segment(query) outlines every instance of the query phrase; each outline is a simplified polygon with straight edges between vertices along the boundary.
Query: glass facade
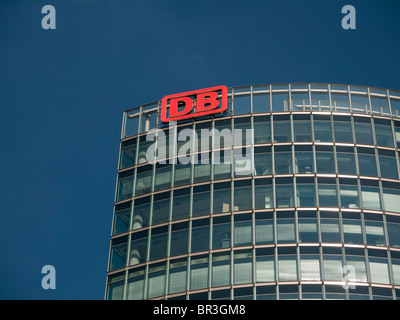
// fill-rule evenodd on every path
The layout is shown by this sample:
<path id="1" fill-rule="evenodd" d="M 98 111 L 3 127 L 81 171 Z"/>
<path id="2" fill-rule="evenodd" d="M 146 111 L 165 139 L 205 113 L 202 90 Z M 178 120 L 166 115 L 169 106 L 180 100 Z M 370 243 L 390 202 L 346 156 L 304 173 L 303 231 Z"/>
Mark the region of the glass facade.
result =
<path id="1" fill-rule="evenodd" d="M 106 299 L 249 299 L 253 300 L 318 299 L 400 299 L 400 205 L 399 155 L 400 141 L 400 91 L 341 85 L 317 84 L 283 84 L 228 88 L 228 110 L 223 114 L 179 122 L 172 126 L 159 121 L 160 101 L 124 112 L 107 278 Z M 154 155 L 158 161 L 155 165 L 147 161 L 149 154 Z"/>

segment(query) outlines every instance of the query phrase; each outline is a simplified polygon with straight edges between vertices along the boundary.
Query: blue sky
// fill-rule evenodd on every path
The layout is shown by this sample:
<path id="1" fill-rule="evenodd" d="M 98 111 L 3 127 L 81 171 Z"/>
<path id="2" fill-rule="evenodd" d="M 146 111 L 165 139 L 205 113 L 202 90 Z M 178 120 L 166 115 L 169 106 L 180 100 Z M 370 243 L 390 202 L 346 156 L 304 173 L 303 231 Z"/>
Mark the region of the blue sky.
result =
<path id="1" fill-rule="evenodd" d="M 0 4 L 0 109 L 1 182 L 0 249 L 0 299 L 103 299 L 104 295 L 122 115 L 125 109 L 161 99 L 165 95 L 219 85 L 234 86 L 265 83 L 302 82 L 342 83 L 400 89 L 400 22 L 398 18 L 400 4 L 397 0 L 375 1 L 317 1 L 215 0 L 211 1 L 177 0 L 98 0 L 40 1 L 2 0 Z M 41 286 L 41 267 L 48 264 L 56 268 L 56 290 L 43 290 Z M 52 4 L 56 10 L 56 30 L 45 30 L 41 28 L 42 6 Z M 341 8 L 350 3 L 356 8 L 356 30 L 343 30 Z"/>

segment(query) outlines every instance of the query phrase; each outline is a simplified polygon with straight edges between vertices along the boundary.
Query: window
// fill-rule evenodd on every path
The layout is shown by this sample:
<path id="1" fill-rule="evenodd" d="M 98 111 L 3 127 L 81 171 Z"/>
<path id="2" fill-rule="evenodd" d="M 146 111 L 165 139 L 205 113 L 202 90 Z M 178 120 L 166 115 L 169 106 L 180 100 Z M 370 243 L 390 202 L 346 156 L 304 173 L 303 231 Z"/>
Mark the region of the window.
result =
<path id="1" fill-rule="evenodd" d="M 382 182 L 383 190 L 383 195 L 384 207 L 386 211 L 396 212 L 400 213 L 400 209 L 399 205 L 400 201 L 400 185 L 396 183 L 392 183 L 384 181 Z"/>
<path id="2" fill-rule="evenodd" d="M 254 129 L 254 143 L 257 144 L 266 143 L 271 142 L 271 123 L 270 116 L 257 116 L 253 118 L 254 124 L 253 123 Z"/>
<path id="3" fill-rule="evenodd" d="M 318 237 L 318 229 L 317 224 L 316 211 L 298 211 L 298 218 L 299 242 L 303 242 L 301 243 L 307 242 L 311 243 L 312 242 L 317 242 L 317 244 L 319 240 Z"/>
<path id="4" fill-rule="evenodd" d="M 342 274 L 343 267 L 343 263 L 341 253 L 341 249 L 339 248 L 323 248 L 324 252 L 323 258 L 324 280 L 333 281 L 343 281 L 343 272 Z M 339 249 L 340 250 L 335 250 L 335 249 Z M 327 253 L 329 254 L 325 254 L 325 252 Z"/>
<path id="5" fill-rule="evenodd" d="M 137 168 L 136 179 L 135 196 L 141 195 L 146 193 L 150 193 L 152 189 L 152 178 L 153 166 L 149 165 L 145 165 Z"/>
<path id="6" fill-rule="evenodd" d="M 192 215 L 193 217 L 210 214 L 210 185 L 201 185 L 203 186 L 199 186 L 193 187 L 193 202 Z"/>
<path id="7" fill-rule="evenodd" d="M 358 117 L 354 117 L 354 122 L 356 141 L 357 144 L 361 144 L 374 145 L 371 122 L 370 118 Z"/>
<path id="8" fill-rule="evenodd" d="M 344 208 L 352 208 L 350 209 L 358 208 L 360 207 L 359 200 L 358 191 L 357 180 L 353 179 L 340 179 L 339 178 L 341 207 Z"/>
<path id="9" fill-rule="evenodd" d="M 168 164 L 169 165 L 164 165 L 156 163 L 155 174 L 154 192 L 155 191 L 156 191 L 169 188 L 171 187 L 171 172 L 172 166 Z"/>
<path id="10" fill-rule="evenodd" d="M 274 141 L 277 142 L 291 142 L 292 138 L 291 137 L 291 130 L 290 119 L 289 115 L 274 115 L 273 121 L 274 129 Z"/>
<path id="11" fill-rule="evenodd" d="M 130 255 L 129 258 L 129 265 L 134 265 L 145 262 L 147 259 L 147 239 L 148 231 L 140 231 L 142 232 L 133 233 L 131 237 Z"/>
<path id="12" fill-rule="evenodd" d="M 318 178 L 318 184 L 319 206 L 322 207 L 338 207 L 337 198 L 336 183 L 335 179 L 325 178 Z"/>
<path id="13" fill-rule="evenodd" d="M 216 287 L 221 286 L 230 285 L 231 281 L 230 280 L 231 265 L 230 260 L 230 253 L 214 253 L 212 259 L 212 287 Z"/>
<path id="14" fill-rule="evenodd" d="M 288 93 L 273 92 L 272 95 L 272 110 L 275 111 L 289 111 L 289 100 Z"/>
<path id="15" fill-rule="evenodd" d="M 371 148 L 357 148 L 358 156 L 359 175 L 370 176 L 377 176 L 377 168 L 375 154 L 375 150 Z"/>
<path id="16" fill-rule="evenodd" d="M 207 153 L 200 153 L 202 154 L 194 155 L 195 159 L 194 160 L 194 174 L 193 183 L 197 183 L 211 180 L 211 154 Z"/>
<path id="17" fill-rule="evenodd" d="M 254 148 L 254 159 L 255 175 L 259 176 L 262 175 L 268 175 L 272 174 L 272 164 L 271 147 L 258 147 Z"/>
<path id="18" fill-rule="evenodd" d="M 353 143 L 353 137 L 351 123 L 350 117 L 342 116 L 333 116 L 334 122 L 335 142 L 349 143 Z"/>
<path id="19" fill-rule="evenodd" d="M 314 163 L 313 159 L 312 146 L 307 146 L 303 145 L 305 146 L 295 146 L 295 172 L 298 173 L 314 173 Z"/>
<path id="20" fill-rule="evenodd" d="M 231 225 L 230 216 L 223 216 L 225 217 L 214 218 L 213 221 L 213 229 L 212 244 L 212 248 L 215 249 L 227 248 L 231 246 Z"/>
<path id="21" fill-rule="evenodd" d="M 167 225 L 162 227 L 158 227 L 158 228 L 151 229 L 150 247 L 150 251 L 149 260 L 155 260 L 163 258 L 165 258 L 167 253 L 168 235 L 168 229 Z"/>
<path id="22" fill-rule="evenodd" d="M 118 174 L 117 198 L 116 201 L 119 201 L 131 198 L 132 197 L 133 189 L 133 178 L 132 173 L 133 175 L 133 170 L 129 170 Z"/>
<path id="23" fill-rule="evenodd" d="M 214 154 L 214 180 L 221 179 L 226 179 L 231 178 L 231 174 L 232 162 L 231 158 L 232 154 L 232 150 L 230 149 L 223 149 L 225 150 L 215 151 Z"/>
<path id="24" fill-rule="evenodd" d="M 111 243 L 110 261 L 109 270 L 110 271 L 125 267 L 126 263 L 127 253 L 127 236 L 123 236 L 112 240 Z"/>
<path id="25" fill-rule="evenodd" d="M 136 137 L 135 139 L 129 140 L 121 143 L 120 169 L 126 168 L 135 165 L 136 155 Z"/>
<path id="26" fill-rule="evenodd" d="M 366 236 L 367 244 L 377 246 L 382 246 L 386 244 L 385 237 L 382 215 L 371 214 L 365 213 L 364 215 L 364 219 Z"/>
<path id="27" fill-rule="evenodd" d="M 190 184 L 191 178 L 191 164 L 183 164 L 177 163 L 176 165 L 175 163 L 174 182 L 174 186 L 180 186 Z"/>
<path id="28" fill-rule="evenodd" d="M 371 276 L 371 282 L 376 283 L 388 284 L 390 283 L 389 276 L 389 270 L 387 258 L 380 258 L 372 257 L 374 258 L 369 258 L 369 265 Z"/>
<path id="29" fill-rule="evenodd" d="M 187 253 L 188 251 L 188 222 L 184 222 L 182 223 L 172 224 L 171 227 L 171 233 L 170 256 L 173 256 Z"/>
<path id="30" fill-rule="evenodd" d="M 253 113 L 258 113 L 269 112 L 271 111 L 270 104 L 270 97 L 269 93 L 254 93 L 253 91 Z"/>
<path id="31" fill-rule="evenodd" d="M 252 251 L 248 250 L 243 250 L 234 252 L 234 268 L 233 272 L 234 284 L 238 284 L 253 283 L 253 274 Z"/>
<path id="32" fill-rule="evenodd" d="M 143 300 L 144 298 L 145 276 L 145 269 L 143 268 L 137 268 L 129 271 L 128 276 L 128 282 L 127 299 L 130 300 Z"/>
<path id="33" fill-rule="evenodd" d="M 210 231 L 209 220 L 207 219 L 203 219 L 199 220 L 193 220 L 192 223 L 192 229 L 191 252 L 196 252 L 200 251 L 209 250 L 209 235 Z"/>
<path id="34" fill-rule="evenodd" d="M 242 214 L 240 215 L 235 215 L 234 218 L 234 245 L 237 246 L 247 245 L 251 245 L 253 241 L 252 230 L 252 215 L 250 214 Z"/>
<path id="35" fill-rule="evenodd" d="M 208 270 L 209 268 L 208 255 L 203 255 L 205 256 L 196 256 L 191 258 L 190 277 L 190 290 L 195 290 L 205 288 L 209 287 L 208 286 Z"/>
<path id="36" fill-rule="evenodd" d="M 288 212 L 277 212 L 277 227 L 276 225 L 277 231 L 277 241 L 278 243 L 282 243 L 295 242 L 296 240 L 296 233 L 294 217 L 294 212 L 290 211 Z"/>
<path id="37" fill-rule="evenodd" d="M 231 211 L 231 184 L 230 182 L 226 182 L 224 183 L 214 184 L 213 210 L 213 213 L 223 213 Z"/>
<path id="38" fill-rule="evenodd" d="M 127 202 L 129 203 L 124 203 L 115 207 L 114 217 L 113 228 L 113 235 L 120 234 L 118 233 L 123 233 L 129 230 L 129 226 L 131 213 L 131 202 Z"/>
<path id="39" fill-rule="evenodd" d="M 318 252 L 318 247 L 301 247 L 300 258 L 301 281 L 302 280 L 319 280 L 321 279 L 320 270 L 320 262 Z M 315 252 L 317 254 L 310 254 L 311 252 Z"/>
<path id="40" fill-rule="evenodd" d="M 354 248 L 345 248 L 346 254 L 346 264 L 351 266 L 354 268 L 354 272 L 349 272 L 349 276 L 348 281 L 353 282 L 367 282 L 367 276 L 364 249 Z"/>
<path id="41" fill-rule="evenodd" d="M 332 137 L 332 128 L 330 116 L 320 115 L 313 115 L 314 123 L 314 140 L 317 142 L 330 142 L 333 140 Z"/>
<path id="42" fill-rule="evenodd" d="M 310 100 L 308 91 L 306 92 L 300 92 L 292 91 L 292 107 L 294 111 L 309 111 L 310 109 Z"/>
<path id="43" fill-rule="evenodd" d="M 172 216 L 172 220 L 176 220 L 180 219 L 187 218 L 189 217 L 190 209 L 190 189 L 186 188 L 183 189 L 173 190 L 173 199 Z"/>
<path id="44" fill-rule="evenodd" d="M 375 128 L 376 142 L 378 146 L 394 147 L 392 129 L 390 120 L 376 119 L 375 120 Z"/>
<path id="45" fill-rule="evenodd" d="M 331 173 L 331 174 L 335 173 L 335 166 L 334 155 L 332 147 L 328 146 L 316 146 L 316 160 L 317 172 L 320 173 Z"/>
<path id="46" fill-rule="evenodd" d="M 332 92 L 331 95 L 331 104 L 333 111 L 348 111 L 350 110 L 350 106 L 348 94 L 346 93 L 336 93 Z"/>
<path id="47" fill-rule="evenodd" d="M 233 102 L 234 112 L 235 115 L 243 114 L 247 114 L 251 112 L 251 98 L 250 94 L 242 94 L 240 95 L 236 94 L 235 93 Z"/>
<path id="48" fill-rule="evenodd" d="M 273 206 L 272 180 L 273 179 L 256 179 L 255 182 L 255 208 L 258 209 L 272 208 Z"/>
<path id="49" fill-rule="evenodd" d="M 251 147 L 247 147 L 245 148 L 241 148 L 235 149 L 233 150 L 234 164 L 234 176 L 237 177 L 247 176 L 251 176 L 253 171 L 252 168 L 252 149 Z"/>
<path id="50" fill-rule="evenodd" d="M 356 175 L 357 174 L 355 161 L 354 148 L 342 147 L 336 146 L 337 158 L 338 172 L 339 174 L 343 174 Z"/>
<path id="51" fill-rule="evenodd" d="M 293 115 L 293 132 L 294 140 L 295 142 L 299 142 L 312 141 L 311 126 L 310 116 L 308 115 Z"/>
<path id="52" fill-rule="evenodd" d="M 274 225 L 273 212 L 260 212 L 255 214 L 255 240 L 256 244 L 270 244 L 274 243 Z"/>
<path id="53" fill-rule="evenodd" d="M 160 263 L 149 266 L 148 277 L 148 286 L 147 299 L 160 296 L 164 295 L 165 291 L 165 263 Z"/>
<path id="54" fill-rule="evenodd" d="M 275 174 L 286 174 L 293 173 L 292 158 L 291 146 L 275 146 L 275 155 L 274 153 L 275 161 Z"/>
<path id="55" fill-rule="evenodd" d="M 371 96 L 371 102 L 372 112 L 375 114 L 385 115 L 389 115 L 389 106 L 387 97 L 381 97 Z"/>
<path id="56" fill-rule="evenodd" d="M 298 177 L 296 181 L 296 192 L 297 206 L 300 207 L 312 207 L 316 206 L 315 188 L 314 179 L 315 178 L 302 178 Z"/>
<path id="57" fill-rule="evenodd" d="M 135 135 L 138 133 L 139 115 L 134 117 L 129 117 L 129 113 L 125 113 L 125 120 L 124 137 L 127 137 Z M 139 112 L 139 110 L 134 111 L 137 112 Z"/>
<path id="58" fill-rule="evenodd" d="M 339 217 L 337 212 L 320 212 L 321 237 L 321 241 L 323 242 L 332 243 L 341 243 L 341 237 L 340 228 Z"/>
<path id="59" fill-rule="evenodd" d="M 352 93 L 351 95 L 352 105 L 352 110 L 353 112 L 366 113 L 370 113 L 369 110 L 370 110 L 369 106 L 369 102 L 368 95 L 366 94 L 356 94 Z"/>
<path id="60" fill-rule="evenodd" d="M 186 291 L 186 287 L 187 267 L 187 260 L 185 259 L 180 259 L 176 260 L 172 260 L 170 261 L 169 270 L 168 293 L 169 294 L 177 293 Z"/>
<path id="61" fill-rule="evenodd" d="M 354 244 L 364 244 L 362 229 L 360 213 L 353 213 L 345 212 L 347 213 L 343 213 L 343 225 L 344 241 L 345 243 Z"/>
<path id="62" fill-rule="evenodd" d="M 380 198 L 379 193 L 379 188 L 377 187 L 370 186 L 366 185 L 362 185 L 361 189 L 363 206 L 364 209 L 377 210 L 381 210 Z"/>
<path id="63" fill-rule="evenodd" d="M 294 198 L 293 183 L 293 179 L 291 178 L 277 178 L 275 180 L 276 202 L 275 207 L 280 208 L 294 207 Z"/>
<path id="64" fill-rule="evenodd" d="M 166 222 L 169 221 L 170 213 L 170 192 L 165 192 L 163 193 L 154 195 L 153 202 L 152 223 L 153 225 Z"/>
<path id="65" fill-rule="evenodd" d="M 328 93 L 323 92 L 319 92 L 311 91 L 311 104 L 312 110 L 319 111 L 330 111 L 330 104 L 329 97 Z"/>
<path id="66" fill-rule="evenodd" d="M 398 179 L 398 175 L 397 162 L 394 151 L 384 150 L 378 150 L 379 158 L 380 169 L 381 177 L 391 179 Z"/>
<path id="67" fill-rule="evenodd" d="M 234 182 L 234 211 L 251 210 L 253 206 L 252 203 L 252 180 L 240 180 Z"/>
<path id="68" fill-rule="evenodd" d="M 256 282 L 266 282 L 275 281 L 275 263 L 274 248 L 261 248 L 256 250 Z"/>
<path id="69" fill-rule="evenodd" d="M 296 247 L 290 247 L 288 248 L 278 248 L 278 281 L 288 281 L 297 280 L 297 262 Z"/>

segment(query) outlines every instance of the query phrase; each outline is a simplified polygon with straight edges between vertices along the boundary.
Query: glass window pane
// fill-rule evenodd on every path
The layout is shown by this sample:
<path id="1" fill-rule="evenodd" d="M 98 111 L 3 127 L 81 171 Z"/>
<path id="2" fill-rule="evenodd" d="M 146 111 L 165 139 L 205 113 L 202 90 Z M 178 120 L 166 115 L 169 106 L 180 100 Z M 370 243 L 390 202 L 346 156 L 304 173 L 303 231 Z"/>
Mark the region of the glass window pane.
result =
<path id="1" fill-rule="evenodd" d="M 230 277 L 231 267 L 230 258 L 230 254 L 216 254 L 213 256 L 212 269 L 212 287 L 216 287 L 221 286 L 230 285 Z"/>
<path id="2" fill-rule="evenodd" d="M 234 160 L 234 176 L 237 177 L 247 176 L 251 176 L 253 171 L 252 168 L 252 152 L 251 147 L 247 147 L 247 148 L 238 149 L 234 149 L 234 156 L 233 154 Z"/>
<path id="3" fill-rule="evenodd" d="M 131 206 L 129 202 L 129 206 L 123 207 L 116 206 L 114 215 L 113 230 L 113 235 L 120 234 L 118 233 L 123 233 L 129 230 L 130 217 L 131 213 Z"/>
<path id="4" fill-rule="evenodd" d="M 219 222 L 217 223 L 216 219 L 214 219 L 213 230 L 212 241 L 212 245 L 213 249 L 216 249 L 227 248 L 231 246 L 231 223 L 225 219 L 220 223 Z"/>
<path id="5" fill-rule="evenodd" d="M 371 104 L 372 110 L 374 114 L 387 115 L 389 115 L 389 106 L 387 97 L 381 97 L 371 96 Z"/>
<path id="6" fill-rule="evenodd" d="M 364 95 L 351 93 L 352 110 L 353 112 L 366 113 L 370 113 L 369 110 L 369 102 L 368 95 L 366 94 Z"/>
<path id="7" fill-rule="evenodd" d="M 400 117 L 400 100 L 398 99 L 391 98 L 390 100 L 391 104 L 392 115 L 396 117 Z"/>
<path id="8" fill-rule="evenodd" d="M 117 193 L 117 197 L 116 201 L 119 201 L 131 198 L 132 197 L 133 189 L 133 178 L 132 176 L 128 176 L 128 177 L 121 178 L 118 180 Z"/>
<path id="9" fill-rule="evenodd" d="M 201 256 L 203 257 L 194 257 L 191 259 L 190 276 L 190 290 L 195 290 L 204 288 L 208 287 L 208 271 L 209 265 L 207 256 L 205 257 Z"/>
<path id="10" fill-rule="evenodd" d="M 208 186 L 202 186 L 200 187 L 194 187 L 193 190 L 193 202 L 192 215 L 193 217 L 210 214 L 210 187 Z"/>
<path id="11" fill-rule="evenodd" d="M 372 125 L 371 127 L 370 119 L 366 118 L 359 118 L 355 117 L 354 120 L 355 133 L 356 137 L 356 142 L 357 144 L 361 144 L 374 145 L 372 130 Z M 359 119 L 364 121 L 362 122 L 355 121 Z M 368 122 L 363 122 L 366 121 Z"/>
<path id="12" fill-rule="evenodd" d="M 343 272 L 342 274 L 343 266 L 342 256 L 330 255 L 324 255 L 323 257 L 324 263 L 323 261 L 324 273 L 324 279 L 330 281 L 328 280 L 335 281 L 342 281 L 343 279 Z"/>
<path id="13" fill-rule="evenodd" d="M 363 244 L 364 242 L 363 238 L 362 231 L 361 221 L 357 220 L 343 219 L 343 225 L 344 239 L 345 243 L 354 244 Z"/>
<path id="14" fill-rule="evenodd" d="M 253 281 L 253 269 L 252 256 L 252 252 L 244 251 L 246 252 L 235 253 L 234 262 L 234 272 L 233 276 L 234 284 L 239 284 L 252 283 Z"/>
<path id="15" fill-rule="evenodd" d="M 251 112 L 251 96 L 248 94 L 244 94 L 246 95 L 235 95 L 234 98 L 233 102 L 234 114 L 236 115 L 243 114 L 247 114 Z"/>
<path id="16" fill-rule="evenodd" d="M 329 95 L 328 93 L 321 92 L 317 92 L 311 91 L 311 104 L 312 110 L 319 111 L 328 111 L 330 110 L 330 106 Z"/>
<path id="17" fill-rule="evenodd" d="M 193 221 L 192 229 L 191 252 L 203 251 L 204 250 L 209 250 L 209 234 L 210 232 L 209 221 L 197 220 L 198 221 Z"/>
<path id="18" fill-rule="evenodd" d="M 315 184 L 298 184 L 296 185 L 297 191 L 297 206 L 300 207 L 312 207 L 316 206 L 315 188 Z"/>
<path id="19" fill-rule="evenodd" d="M 314 171 L 313 159 L 313 155 L 312 151 L 305 152 L 297 151 L 295 153 L 295 172 L 298 173 L 313 173 Z"/>
<path id="20" fill-rule="evenodd" d="M 389 157 L 380 155 L 379 158 L 380 169 L 381 173 L 381 177 L 391 179 L 398 179 L 397 161 L 395 157 Z"/>
<path id="21" fill-rule="evenodd" d="M 272 95 L 272 110 L 275 111 L 289 111 L 289 104 L 288 93 L 283 93 L 273 92 Z"/>
<path id="22" fill-rule="evenodd" d="M 320 184 L 318 185 L 319 205 L 321 207 L 337 207 L 337 200 L 336 185 Z"/>
<path id="23" fill-rule="evenodd" d="M 136 155 L 136 139 L 135 139 L 124 142 L 121 146 L 121 147 L 120 169 L 126 168 L 135 165 Z"/>
<path id="24" fill-rule="evenodd" d="M 393 138 L 392 127 L 389 125 L 380 125 L 375 123 L 375 132 L 377 145 L 379 146 L 394 147 Z"/>
<path id="25" fill-rule="evenodd" d="M 275 174 L 284 174 L 293 173 L 292 164 L 292 153 L 290 152 L 275 152 Z"/>
<path id="26" fill-rule="evenodd" d="M 170 165 L 162 165 L 158 164 L 156 165 L 155 174 L 154 191 L 165 189 L 171 187 L 171 172 L 172 166 Z"/>
<path id="27" fill-rule="evenodd" d="M 271 112 L 270 103 L 270 97 L 269 93 L 253 93 L 253 113 Z"/>
<path id="28" fill-rule="evenodd" d="M 227 212 L 231 211 L 231 192 L 230 183 L 226 184 L 224 182 L 221 186 L 215 185 L 214 186 L 213 208 L 213 213 L 220 213 Z M 222 189 L 218 189 L 216 188 L 221 188 Z"/>
<path id="29" fill-rule="evenodd" d="M 149 165 L 150 166 L 145 166 L 138 168 L 137 167 L 136 181 L 135 194 L 136 196 L 151 192 L 152 188 L 152 169 L 153 167 Z"/>
<path id="30" fill-rule="evenodd" d="M 276 191 L 276 206 L 277 208 L 281 208 L 294 207 L 294 198 L 293 185 L 276 185 L 275 189 Z"/>
<path id="31" fill-rule="evenodd" d="M 175 164 L 174 181 L 174 186 L 180 186 L 188 184 L 190 184 L 191 178 L 191 165 L 190 163 L 188 164 Z"/>
<path id="32" fill-rule="evenodd" d="M 359 205 L 358 187 L 355 185 L 346 185 L 340 184 L 340 191 L 341 207 L 344 208 L 350 208 L 352 209 L 361 207 Z"/>
<path id="33" fill-rule="evenodd" d="M 235 181 L 234 196 L 234 211 L 250 210 L 253 206 L 252 205 L 252 191 L 251 180 L 247 182 L 251 185 L 247 185 L 249 186 L 237 185 L 241 183 Z"/>
<path id="34" fill-rule="evenodd" d="M 364 209 L 377 210 L 381 210 L 380 198 L 379 193 L 379 188 L 362 186 L 362 191 L 363 207 Z"/>
<path id="35" fill-rule="evenodd" d="M 178 255 L 187 253 L 188 251 L 188 230 L 187 223 L 183 223 L 184 227 L 183 229 L 179 230 L 172 230 L 171 235 L 170 256 Z M 173 225 L 172 228 L 173 228 L 181 224 L 176 224 L 178 225 Z"/>
<path id="36" fill-rule="evenodd" d="M 353 143 L 353 138 L 351 125 L 350 118 L 346 117 L 341 118 L 337 117 L 334 117 L 334 123 L 335 141 L 338 142 L 349 143 Z"/>
<path id="37" fill-rule="evenodd" d="M 255 238 L 256 244 L 265 244 L 274 243 L 274 227 L 273 216 L 270 212 L 270 216 L 265 217 L 262 219 L 258 219 L 258 214 L 256 215 L 255 226 Z"/>
<path id="38" fill-rule="evenodd" d="M 307 120 L 297 120 L 293 121 L 293 128 L 294 132 L 293 133 L 295 142 L 299 142 L 312 141 L 311 132 L 311 123 L 309 119 Z"/>
<path id="39" fill-rule="evenodd" d="M 252 240 L 253 236 L 252 235 L 252 224 L 251 215 L 244 215 L 244 217 L 237 216 L 235 217 L 234 230 L 234 245 L 236 246 L 247 245 L 251 245 L 253 241 Z M 249 219 L 247 220 L 242 220 L 240 218 L 245 219 Z M 237 221 L 235 221 L 239 219 L 238 218 L 241 220 Z"/>
<path id="40" fill-rule="evenodd" d="M 351 256 L 346 256 L 346 260 L 347 266 L 350 266 L 354 268 L 354 272 L 349 272 L 349 276 L 348 280 L 352 282 L 357 282 L 355 281 L 363 282 L 367 282 L 367 278 L 366 267 L 365 258 L 363 257 Z"/>
<path id="41" fill-rule="evenodd" d="M 317 142 L 330 142 L 333 140 L 332 137 L 332 131 L 331 122 L 329 117 L 323 117 L 314 115 L 314 140 Z"/>
<path id="42" fill-rule="evenodd" d="M 367 221 L 366 219 L 365 224 L 366 236 L 367 244 L 372 245 L 381 246 L 385 245 L 385 239 L 383 223 L 378 221 Z"/>
<path id="43" fill-rule="evenodd" d="M 226 179 L 231 178 L 231 170 L 232 166 L 231 155 L 231 151 L 230 149 L 226 149 L 220 151 L 214 152 L 214 180 L 221 179 Z"/>
<path id="44" fill-rule="evenodd" d="M 278 277 L 279 281 L 286 281 L 297 280 L 297 264 L 296 255 L 289 255 L 287 256 L 279 256 L 278 259 Z"/>
<path id="45" fill-rule="evenodd" d="M 295 231 L 295 226 L 294 221 L 283 219 L 279 219 L 277 222 L 277 239 L 278 243 L 296 242 Z"/>
<path id="46" fill-rule="evenodd" d="M 383 197 L 385 210 L 387 211 L 400 213 L 400 205 L 399 207 L 400 201 L 400 190 L 396 189 L 393 189 L 383 188 Z"/>
<path id="47" fill-rule="evenodd" d="M 164 295 L 165 291 L 165 265 L 161 266 L 157 264 L 157 265 L 150 268 L 149 266 L 148 283 L 148 291 L 147 298 L 151 298 L 160 296 Z"/>
<path id="48" fill-rule="evenodd" d="M 376 159 L 374 154 L 366 154 L 358 153 L 358 159 L 359 171 L 360 175 L 369 176 L 377 176 L 377 172 Z"/>
<path id="49" fill-rule="evenodd" d="M 144 274 L 145 273 L 144 269 L 140 268 L 139 270 L 135 269 L 129 273 L 128 283 L 127 298 L 129 300 L 143 300 L 144 298 L 144 289 L 145 285 Z"/>
<path id="50" fill-rule="evenodd" d="M 256 281 L 259 282 L 266 282 L 275 281 L 275 261 L 274 256 L 257 256 L 256 261 Z"/>
<path id="51" fill-rule="evenodd" d="M 308 91 L 304 92 L 293 92 L 292 90 L 292 107 L 294 111 L 309 111 L 310 109 L 310 102 L 309 95 Z"/>
<path id="52" fill-rule="evenodd" d="M 170 201 L 169 192 L 161 194 L 159 194 L 154 196 L 153 204 L 152 221 L 152 225 L 156 224 L 163 223 L 168 221 L 170 216 Z"/>
<path id="53" fill-rule="evenodd" d="M 394 259 L 392 259 L 392 269 L 393 281 L 395 285 L 399 285 L 400 283 L 400 260 Z"/>
<path id="54" fill-rule="evenodd" d="M 317 221 L 316 219 L 299 219 L 298 225 L 299 231 L 299 242 L 318 242 L 319 240 L 318 238 Z"/>
<path id="55" fill-rule="evenodd" d="M 262 152 L 264 148 L 255 148 L 254 151 L 254 161 L 255 175 L 259 176 L 262 175 L 268 175 L 272 174 L 272 154 L 271 156 L 270 147 L 268 150 L 270 151 L 266 152 Z"/>
<path id="56" fill-rule="evenodd" d="M 259 179 L 255 181 L 255 208 L 258 209 L 272 208 L 273 206 L 272 182 L 270 179 L 266 180 L 262 179 Z"/>
<path id="57" fill-rule="evenodd" d="M 147 232 L 138 232 L 140 233 L 136 233 L 132 234 L 129 261 L 129 265 L 134 265 L 145 262 L 147 259 Z"/>
<path id="58" fill-rule="evenodd" d="M 167 253 L 166 251 L 167 249 L 168 231 L 166 227 L 162 227 L 160 228 L 156 228 L 159 230 L 153 229 L 152 231 L 152 235 L 150 241 L 150 253 L 149 260 L 156 260 L 158 259 L 165 258 Z M 160 232 L 159 234 L 157 233 Z"/>
<path id="59" fill-rule="evenodd" d="M 257 144 L 271 142 L 271 125 L 270 116 L 265 116 L 267 117 L 254 117 L 254 125 L 253 123 L 254 129 L 254 143 Z"/>
<path id="60" fill-rule="evenodd" d="M 169 274 L 168 289 L 168 293 L 170 294 L 187 291 L 186 290 L 187 264 L 186 260 L 182 260 L 171 262 L 170 263 Z"/>
<path id="61" fill-rule="evenodd" d="M 301 255 L 300 264 L 301 276 L 301 280 L 320 280 L 320 265 L 319 256 L 317 255 Z"/>
<path id="62" fill-rule="evenodd" d="M 211 168 L 210 161 L 211 163 L 211 158 L 208 153 L 206 154 L 201 154 L 199 155 L 199 159 L 194 164 L 194 174 L 193 183 L 197 183 L 211 180 Z"/>
<path id="63" fill-rule="evenodd" d="M 110 262 L 109 271 L 110 271 L 125 267 L 126 263 L 127 251 L 127 244 L 128 243 L 125 242 L 116 244 L 112 243 L 111 251 L 110 256 Z"/>
<path id="64" fill-rule="evenodd" d="M 369 264 L 371 276 L 371 282 L 376 283 L 390 284 L 389 276 L 389 272 L 387 259 L 377 258 L 369 258 Z"/>
<path id="65" fill-rule="evenodd" d="M 335 169 L 334 156 L 333 152 L 327 152 L 317 151 L 316 154 L 316 160 L 317 170 L 315 170 L 319 173 L 335 173 Z"/>
<path id="66" fill-rule="evenodd" d="M 275 116 L 273 123 L 274 127 L 274 142 L 291 142 L 292 138 L 291 137 L 291 130 L 290 121 L 283 120 L 281 121 L 277 121 Z"/>
<path id="67" fill-rule="evenodd" d="M 173 194 L 173 199 L 172 216 L 172 220 L 176 220 L 180 219 L 187 218 L 189 217 L 190 207 L 190 195 L 189 190 L 183 189 L 180 190 L 175 190 Z"/>
<path id="68" fill-rule="evenodd" d="M 340 243 L 341 241 L 339 220 L 337 219 L 321 219 L 321 238 L 322 242 L 335 243 Z"/>
<path id="69" fill-rule="evenodd" d="M 335 111 L 348 111 L 350 110 L 350 106 L 348 94 L 346 93 L 333 93 L 332 91 L 331 96 L 331 101 L 332 109 Z"/>
<path id="70" fill-rule="evenodd" d="M 139 116 L 134 117 L 130 118 L 126 113 L 125 124 L 124 137 L 127 137 L 132 136 L 138 134 L 138 128 L 139 120 Z M 139 110 L 138 110 L 134 112 L 139 112 Z"/>
<path id="71" fill-rule="evenodd" d="M 356 175 L 357 174 L 355 162 L 355 157 L 353 152 L 338 152 L 337 155 L 338 172 L 339 174 L 343 174 Z"/>

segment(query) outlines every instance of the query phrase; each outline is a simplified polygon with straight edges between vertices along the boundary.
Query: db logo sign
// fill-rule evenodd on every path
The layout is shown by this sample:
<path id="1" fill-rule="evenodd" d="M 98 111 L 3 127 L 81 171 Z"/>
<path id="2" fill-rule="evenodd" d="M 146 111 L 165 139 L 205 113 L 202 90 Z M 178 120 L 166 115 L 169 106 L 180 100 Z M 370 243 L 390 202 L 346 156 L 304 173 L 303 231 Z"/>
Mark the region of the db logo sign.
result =
<path id="1" fill-rule="evenodd" d="M 215 87 L 166 96 L 162 99 L 161 110 L 161 118 L 162 122 L 176 121 L 181 120 L 205 116 L 207 116 L 224 112 L 227 108 L 227 86 L 218 86 Z"/>

